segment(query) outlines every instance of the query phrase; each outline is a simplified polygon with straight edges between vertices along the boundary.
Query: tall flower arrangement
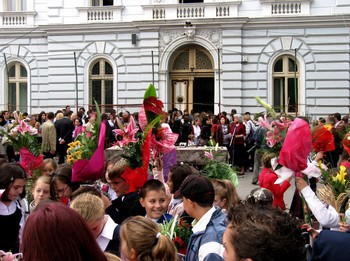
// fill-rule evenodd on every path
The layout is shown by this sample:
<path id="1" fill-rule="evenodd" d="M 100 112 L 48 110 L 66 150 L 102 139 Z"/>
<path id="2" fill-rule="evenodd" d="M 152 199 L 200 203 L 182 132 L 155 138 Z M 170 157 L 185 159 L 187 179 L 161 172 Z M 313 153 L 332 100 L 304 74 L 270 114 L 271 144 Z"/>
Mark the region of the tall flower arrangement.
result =
<path id="1" fill-rule="evenodd" d="M 101 115 L 99 107 L 95 101 L 96 111 L 96 119 L 95 124 L 91 132 L 88 132 L 85 130 L 77 136 L 74 142 L 68 144 L 69 148 L 67 150 L 67 162 L 72 165 L 72 182 L 94 181 L 102 177 L 104 170 L 104 163 L 105 159 L 104 154 L 104 142 L 106 130 L 105 122 L 101 122 Z"/>
<path id="2" fill-rule="evenodd" d="M 8 143 L 12 145 L 15 151 L 19 152 L 21 157 L 20 162 L 23 167 L 26 171 L 29 177 L 43 166 L 43 156 L 41 153 L 41 147 L 37 140 L 37 129 L 29 125 L 23 120 L 19 117 L 14 123 L 8 132 L 4 132 L 3 134 Z"/>

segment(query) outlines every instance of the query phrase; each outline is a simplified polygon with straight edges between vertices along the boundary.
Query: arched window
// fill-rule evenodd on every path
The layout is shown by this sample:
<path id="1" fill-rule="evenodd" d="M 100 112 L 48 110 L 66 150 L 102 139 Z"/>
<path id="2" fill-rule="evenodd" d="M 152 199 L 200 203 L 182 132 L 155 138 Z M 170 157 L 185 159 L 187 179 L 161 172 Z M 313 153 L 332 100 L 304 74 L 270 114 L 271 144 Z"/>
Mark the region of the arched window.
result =
<path id="1" fill-rule="evenodd" d="M 15 62 L 10 64 L 8 68 L 8 81 L 9 79 L 8 86 L 8 90 L 7 94 L 8 106 L 9 111 L 18 110 L 22 112 L 27 112 L 27 71 L 25 67 L 19 62 Z"/>
<path id="2" fill-rule="evenodd" d="M 94 104 L 94 99 L 100 105 L 104 105 L 101 110 L 104 112 L 109 112 L 108 105 L 113 105 L 113 69 L 110 63 L 104 59 L 98 59 L 91 65 L 89 75 L 90 88 L 89 89 L 90 104 Z"/>
<path id="3" fill-rule="evenodd" d="M 27 9 L 27 0 L 6 0 L 4 1 L 5 7 L 4 5 L 4 10 L 9 11 L 18 12 L 22 11 L 26 11 Z"/>
<path id="4" fill-rule="evenodd" d="M 273 85 L 272 89 L 273 93 L 273 105 L 276 112 L 281 112 L 290 113 L 299 111 L 298 104 L 300 100 L 299 96 L 299 70 L 298 65 L 295 61 L 294 57 L 288 55 L 280 57 L 274 62 L 273 67 L 273 71 L 272 75 L 273 79 Z"/>

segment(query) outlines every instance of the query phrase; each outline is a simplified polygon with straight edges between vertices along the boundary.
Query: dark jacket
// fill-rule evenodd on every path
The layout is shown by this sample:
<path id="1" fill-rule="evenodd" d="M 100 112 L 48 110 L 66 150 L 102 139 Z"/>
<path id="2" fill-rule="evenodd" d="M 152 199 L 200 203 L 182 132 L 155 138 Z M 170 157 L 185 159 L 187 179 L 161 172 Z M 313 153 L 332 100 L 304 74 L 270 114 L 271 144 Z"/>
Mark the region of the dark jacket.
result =
<path id="1" fill-rule="evenodd" d="M 321 260 L 325 261 L 330 260 L 345 261 L 350 260 L 350 233 L 346 233 L 337 231 L 327 230 L 322 230 L 313 245 L 312 254 L 309 261 L 321 261 Z"/>

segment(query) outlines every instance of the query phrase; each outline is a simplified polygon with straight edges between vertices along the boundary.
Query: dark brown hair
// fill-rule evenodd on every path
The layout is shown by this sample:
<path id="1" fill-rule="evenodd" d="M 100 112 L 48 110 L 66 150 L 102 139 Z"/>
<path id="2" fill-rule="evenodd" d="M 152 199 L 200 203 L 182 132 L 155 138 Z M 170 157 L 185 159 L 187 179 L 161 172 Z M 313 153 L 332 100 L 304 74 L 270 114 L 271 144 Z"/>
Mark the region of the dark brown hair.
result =
<path id="1" fill-rule="evenodd" d="M 24 181 L 27 177 L 27 175 L 23 167 L 21 166 L 17 163 L 5 163 L 0 166 L 0 189 L 5 189 L 4 193 L 2 193 L 1 198 L 2 201 L 9 201 L 8 196 L 9 188 L 12 183 L 17 179 L 24 179 Z M 24 188 L 23 191 L 20 195 L 21 198 L 25 198 L 26 193 Z"/>

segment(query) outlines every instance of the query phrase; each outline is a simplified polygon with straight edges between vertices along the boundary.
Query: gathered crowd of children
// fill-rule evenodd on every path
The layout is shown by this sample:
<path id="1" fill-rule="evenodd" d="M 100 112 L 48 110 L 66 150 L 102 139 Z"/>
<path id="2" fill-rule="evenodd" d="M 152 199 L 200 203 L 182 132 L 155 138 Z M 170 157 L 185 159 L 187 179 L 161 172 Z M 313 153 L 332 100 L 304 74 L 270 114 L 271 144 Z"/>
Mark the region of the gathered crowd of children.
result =
<path id="1" fill-rule="evenodd" d="M 285 192 L 291 185 L 291 177 L 280 184 L 274 184 L 278 177 L 271 163 L 276 154 L 263 152 L 265 131 L 252 120 L 249 112 L 243 116 L 232 110 L 229 117 L 225 112 L 215 115 L 208 113 L 183 113 L 177 109 L 169 113 L 169 121 L 162 124 L 180 135 L 177 143 L 184 142 L 197 146 L 217 143 L 221 146 L 226 146 L 230 154 L 230 165 L 236 169 L 237 175 L 243 175 L 250 167 L 254 174 L 252 183 L 261 186 L 248 193 L 247 198 L 240 198 L 232 181 L 225 179 L 210 179 L 201 173 L 201 169 L 182 163 L 172 165 L 168 173 L 164 173 L 162 157 L 155 158 L 152 173 L 139 191 L 122 177 L 128 166 L 128 162 L 124 158 L 112 156 L 104 161 L 105 176 L 91 185 L 72 181 L 72 166 L 65 162 L 67 145 L 82 131 L 80 127 L 94 128 L 94 116 L 85 116 L 83 109 L 74 115 L 67 106 L 63 112 L 56 113 L 56 118 L 41 112 L 37 121 L 28 116 L 28 121 L 40 130 L 42 146 L 45 158 L 41 176 L 36 179 L 31 191 L 26 191 L 27 173 L 18 162 L 17 153 L 4 141 L 0 147 L 0 208 L 0 260 L 79 260 L 148 260 L 152 261 L 199 260 L 291 260 L 348 260 L 350 255 L 350 210 L 346 212 L 348 219 L 344 222 L 333 207 L 324 203 L 306 181 L 300 177 L 295 177 L 296 187 L 306 201 L 313 216 L 323 228 L 320 232 L 305 224 L 304 220 L 290 211 L 283 198 Z M 327 122 L 333 124 L 336 152 L 318 153 L 315 160 L 315 166 L 320 160 L 334 167 L 346 163 L 348 158 L 337 140 L 336 129 L 347 128 L 347 122 L 336 114 L 328 117 Z M 175 228 L 174 219 L 190 225 L 190 237 L 186 238 L 186 253 L 182 256 L 174 240 L 164 228 L 165 224 L 170 224 L 172 234 Z M 126 124 L 131 113 L 103 117 L 108 124 L 107 132 Z M 6 131 L 10 126 L 9 114 L 4 112 L 0 116 L 0 124 Z M 106 135 L 106 148 L 117 140 L 112 135 Z M 315 242 L 304 236 L 308 231 Z M 52 132 L 54 132 L 54 142 L 50 142 Z M 306 247 L 312 244 L 312 251 Z M 346 203 L 345 210 L 350 207 Z M 11 254 L 22 253 L 17 256 Z M 174 236 L 181 237 L 180 233 Z"/>

